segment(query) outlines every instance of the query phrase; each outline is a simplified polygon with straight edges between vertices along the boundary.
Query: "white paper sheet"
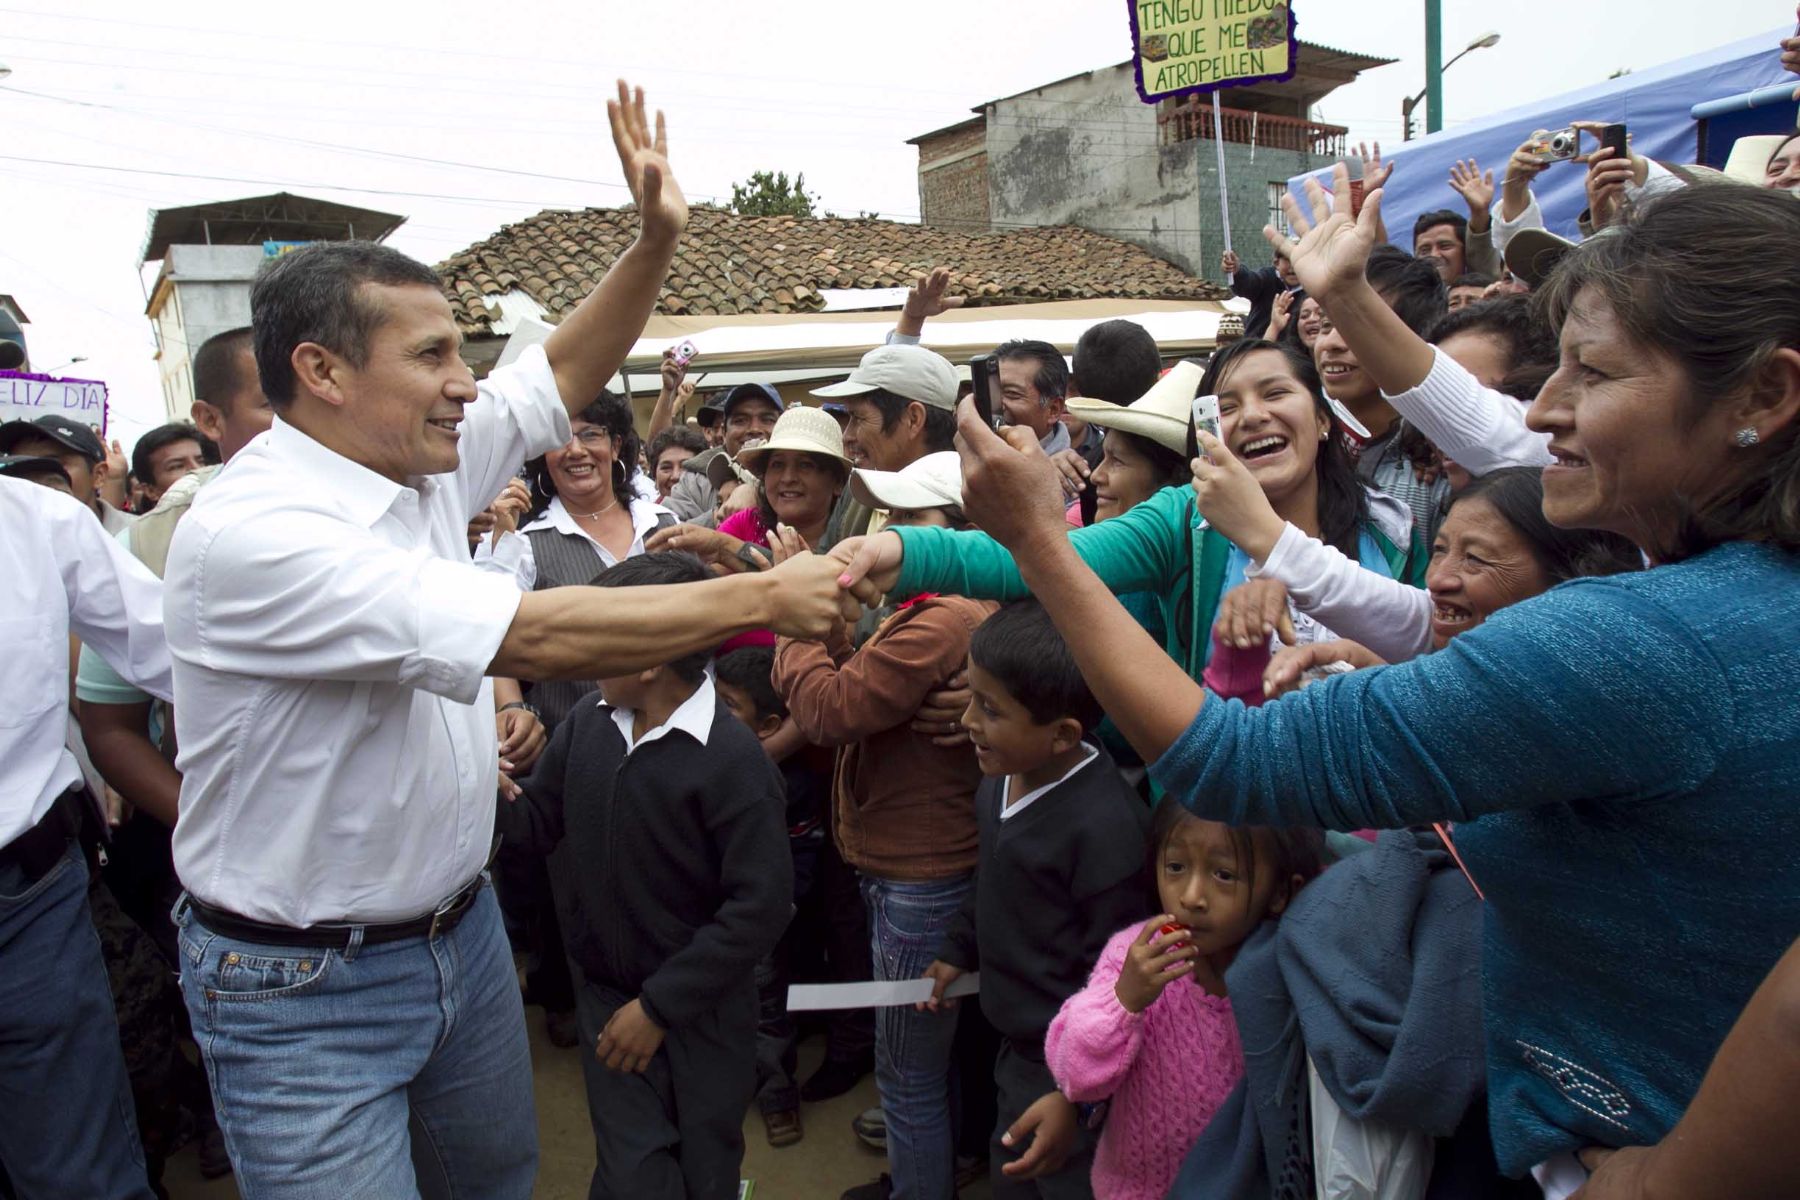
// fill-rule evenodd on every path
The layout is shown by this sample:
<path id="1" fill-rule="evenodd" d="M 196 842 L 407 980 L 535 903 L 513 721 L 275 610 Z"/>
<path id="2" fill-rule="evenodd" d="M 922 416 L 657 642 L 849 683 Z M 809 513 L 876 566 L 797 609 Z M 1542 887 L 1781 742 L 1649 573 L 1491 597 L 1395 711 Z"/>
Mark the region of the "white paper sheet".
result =
<path id="1" fill-rule="evenodd" d="M 787 1005 L 789 1011 L 839 1010 L 895 1006 L 920 1003 L 929 999 L 933 989 L 932 979 L 920 978 L 900 981 L 873 981 L 839 984 L 799 984 L 790 986 Z M 978 993 L 980 972 L 962 976 L 948 986 L 945 998 L 956 998 Z"/>

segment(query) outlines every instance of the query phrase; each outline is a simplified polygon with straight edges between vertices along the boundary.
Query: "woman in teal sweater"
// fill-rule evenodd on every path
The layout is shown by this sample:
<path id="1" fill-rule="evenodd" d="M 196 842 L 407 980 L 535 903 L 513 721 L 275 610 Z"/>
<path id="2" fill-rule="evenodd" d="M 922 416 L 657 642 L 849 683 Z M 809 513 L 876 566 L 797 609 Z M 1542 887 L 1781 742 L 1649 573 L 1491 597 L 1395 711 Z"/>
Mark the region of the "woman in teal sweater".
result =
<path id="1" fill-rule="evenodd" d="M 1542 296 L 1561 333 L 1563 361 L 1530 410 L 1530 426 L 1551 435 L 1543 511 L 1557 525 L 1619 532 L 1644 549 L 1655 565 L 1641 574 L 1573 581 L 1502 611 L 1431 656 L 1329 680 L 1256 709 L 1212 700 L 1161 655 L 1069 546 L 1058 507 L 1037 499 L 1053 468 L 1028 448 L 1016 453 L 965 411 L 965 512 L 1015 552 L 1023 577 L 1064 632 L 1093 691 L 1169 792 L 1202 815 L 1234 823 L 1390 827 L 1455 819 L 1460 850 L 1487 894 L 1482 962 L 1492 1133 L 1505 1172 L 1539 1171 L 1549 1194 L 1566 1196 L 1597 1148 L 1655 1143 L 1673 1128 L 1739 1011 L 1800 929 L 1800 809 L 1792 795 L 1800 763 L 1800 465 L 1800 279 L 1779 249 L 1800 244 L 1800 206 L 1786 195 L 1716 184 L 1659 197 L 1617 232 L 1569 252 Z M 1296 243 L 1271 234 L 1339 325 L 1373 320 L 1381 300 L 1362 287 L 1361 261 L 1376 240 L 1379 191 L 1353 220 L 1341 174 L 1334 211 L 1309 187 L 1320 224 Z M 1741 1162 L 1697 1144 L 1683 1150 L 1733 1196 Z M 1760 1149 L 1800 1176 L 1800 1138 Z M 1739 1096 L 1759 1095 L 1767 1081 L 1746 1079 Z"/>
<path id="2" fill-rule="evenodd" d="M 1403 507 L 1366 492 L 1356 477 L 1312 362 L 1290 347 L 1248 339 L 1232 344 L 1216 356 L 1200 385 L 1202 393 L 1219 396 L 1223 439 L 1243 460 L 1280 517 L 1333 546 L 1368 569 L 1415 584 L 1421 584 L 1426 557 L 1412 544 L 1410 520 Z M 1244 582 L 1250 557 L 1202 521 L 1189 487 L 1168 487 L 1115 518 L 1066 534 L 1072 546 L 1114 593 L 1153 592 L 1160 607 L 1166 652 L 1197 681 L 1211 653 L 1213 620 L 1223 593 Z M 902 528 L 842 548 L 845 556 L 861 552 L 899 568 L 896 594 L 931 591 L 1002 600 L 1018 599 L 1028 591 L 1007 549 L 983 532 Z"/>

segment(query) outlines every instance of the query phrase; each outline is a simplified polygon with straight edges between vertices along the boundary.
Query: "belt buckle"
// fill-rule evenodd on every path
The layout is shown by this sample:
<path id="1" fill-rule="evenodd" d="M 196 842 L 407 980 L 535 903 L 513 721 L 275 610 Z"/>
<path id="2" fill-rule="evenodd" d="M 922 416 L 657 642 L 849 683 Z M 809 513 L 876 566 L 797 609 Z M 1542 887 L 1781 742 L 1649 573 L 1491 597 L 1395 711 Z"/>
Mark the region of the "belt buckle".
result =
<path id="1" fill-rule="evenodd" d="M 427 936 L 434 939 L 447 923 L 453 923 L 467 908 L 474 897 L 480 883 L 480 875 L 475 880 L 457 893 L 446 899 L 433 913 Z"/>

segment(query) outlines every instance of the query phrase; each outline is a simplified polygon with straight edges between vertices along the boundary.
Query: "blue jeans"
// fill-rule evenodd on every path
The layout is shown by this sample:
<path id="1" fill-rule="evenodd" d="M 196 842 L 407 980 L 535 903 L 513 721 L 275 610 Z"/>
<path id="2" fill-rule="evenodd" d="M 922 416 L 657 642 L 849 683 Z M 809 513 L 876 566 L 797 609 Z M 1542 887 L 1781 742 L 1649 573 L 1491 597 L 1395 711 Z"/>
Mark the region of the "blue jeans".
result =
<path id="1" fill-rule="evenodd" d="M 908 1005 L 879 1008 L 876 1014 L 876 1078 L 887 1125 L 887 1148 L 893 1200 L 947 1200 L 954 1196 L 954 1136 L 950 1110 L 949 1075 L 956 1024 L 954 1011 L 920 1013 Z M 876 980 L 918 979 L 937 956 L 947 922 L 959 909 L 972 884 L 972 876 L 925 882 L 899 882 L 864 876 L 861 885 L 868 916 Z"/>
<path id="2" fill-rule="evenodd" d="M 528 1200 L 537 1164 L 536 1127 L 529 1053 L 517 978 L 492 888 L 485 888 L 451 932 L 340 951 L 262 945 L 219 936 L 202 924 L 183 901 L 176 910 L 182 965 L 182 989 L 212 1087 L 219 1121 L 244 1200 L 410 1200 L 420 1193 L 414 1157 L 454 1196 L 495 1200 Z M 408 1117 L 427 1143 L 414 1147 Z"/>
<path id="3" fill-rule="evenodd" d="M 59 865 L 29 884 L 17 866 L 0 867 L 0 1112 L 0 1163 L 19 1200 L 72 1196 L 105 1200 L 149 1200 L 151 1196 L 107 974 L 87 903 L 88 872 L 80 851 L 71 843 Z"/>

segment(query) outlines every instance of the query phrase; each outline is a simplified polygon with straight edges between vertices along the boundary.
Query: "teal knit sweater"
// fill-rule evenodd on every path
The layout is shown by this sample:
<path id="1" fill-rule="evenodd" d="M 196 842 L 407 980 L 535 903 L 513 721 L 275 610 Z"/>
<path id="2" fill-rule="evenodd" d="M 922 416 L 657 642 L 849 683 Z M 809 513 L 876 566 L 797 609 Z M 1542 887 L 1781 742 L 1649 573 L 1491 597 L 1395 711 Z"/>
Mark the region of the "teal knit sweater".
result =
<path id="1" fill-rule="evenodd" d="M 1575 581 L 1501 612 L 1438 652 L 1408 663 L 1337 677 L 1257 709 L 1209 699 L 1187 732 L 1152 768 L 1152 777 L 1199 814 L 1237 824 L 1310 824 L 1345 830 L 1456 820 L 1458 845 L 1485 894 L 1483 966 L 1490 1105 L 1499 1165 L 1514 1176 L 1561 1150 L 1654 1142 L 1668 1132 L 1690 1101 L 1709 1062 L 1748 998 L 1800 930 L 1800 558 L 1765 546 L 1734 544 L 1641 574 Z"/>

